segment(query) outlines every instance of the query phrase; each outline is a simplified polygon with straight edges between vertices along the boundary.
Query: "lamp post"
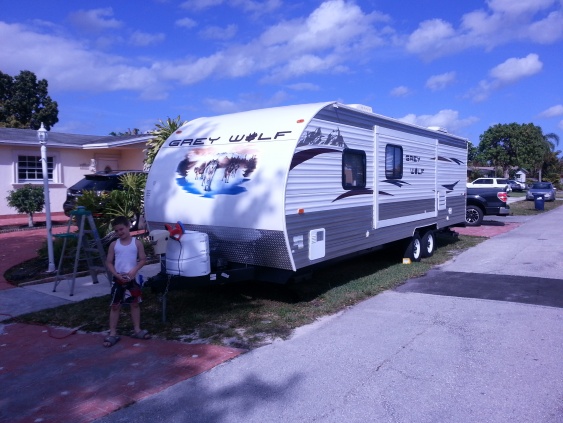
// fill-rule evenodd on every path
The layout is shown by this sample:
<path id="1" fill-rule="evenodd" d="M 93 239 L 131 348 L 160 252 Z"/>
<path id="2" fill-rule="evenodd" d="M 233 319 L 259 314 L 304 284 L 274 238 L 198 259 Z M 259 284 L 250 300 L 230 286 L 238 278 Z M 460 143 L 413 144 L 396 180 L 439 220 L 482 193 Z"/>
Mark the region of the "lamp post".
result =
<path id="1" fill-rule="evenodd" d="M 47 145 L 48 132 L 45 128 L 43 122 L 37 132 L 37 137 L 41 146 L 41 156 L 44 191 L 44 197 L 46 216 L 47 242 L 48 254 L 48 267 L 47 272 L 52 274 L 56 270 L 54 262 L 53 242 L 52 235 L 52 225 L 50 209 L 49 184 L 48 178 L 47 151 L 46 143 Z"/>

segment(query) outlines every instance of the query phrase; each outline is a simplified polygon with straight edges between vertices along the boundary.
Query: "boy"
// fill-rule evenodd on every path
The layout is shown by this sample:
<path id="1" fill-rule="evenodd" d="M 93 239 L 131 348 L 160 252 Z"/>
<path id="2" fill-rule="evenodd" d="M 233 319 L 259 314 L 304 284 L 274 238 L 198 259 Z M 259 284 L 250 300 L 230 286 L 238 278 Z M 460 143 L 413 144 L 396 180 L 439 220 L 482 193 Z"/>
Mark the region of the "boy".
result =
<path id="1" fill-rule="evenodd" d="M 112 222 L 112 226 L 118 238 L 110 244 L 107 256 L 106 264 L 108 269 L 113 274 L 113 280 L 111 290 L 111 303 L 109 323 L 110 333 L 104 340 L 104 347 L 111 347 L 121 339 L 117 334 L 117 326 L 122 304 L 129 304 L 131 308 L 131 317 L 134 327 L 133 338 L 149 340 L 150 336 L 146 330 L 141 330 L 140 323 L 140 314 L 141 290 L 135 279 L 137 272 L 146 264 L 146 256 L 143 244 L 138 239 L 134 239 L 130 233 L 130 221 L 124 216 L 118 216 Z"/>

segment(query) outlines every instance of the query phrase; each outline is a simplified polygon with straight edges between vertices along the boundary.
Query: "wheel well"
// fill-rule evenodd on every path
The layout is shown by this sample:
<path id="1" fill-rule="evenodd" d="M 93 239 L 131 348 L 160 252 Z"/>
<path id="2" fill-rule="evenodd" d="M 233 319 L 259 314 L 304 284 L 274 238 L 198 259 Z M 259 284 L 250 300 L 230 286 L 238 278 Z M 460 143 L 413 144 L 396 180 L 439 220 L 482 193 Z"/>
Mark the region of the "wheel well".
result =
<path id="1" fill-rule="evenodd" d="M 470 203 L 472 204 L 468 204 L 467 203 L 466 208 L 470 206 L 472 206 L 478 208 L 484 213 L 485 213 L 485 209 L 483 205 L 476 203 Z"/>
<path id="2" fill-rule="evenodd" d="M 436 224 L 432 224 L 432 225 L 422 227 L 418 227 L 414 229 L 413 236 L 417 231 L 421 237 L 427 232 L 429 231 L 433 231 L 437 230 L 437 226 Z"/>

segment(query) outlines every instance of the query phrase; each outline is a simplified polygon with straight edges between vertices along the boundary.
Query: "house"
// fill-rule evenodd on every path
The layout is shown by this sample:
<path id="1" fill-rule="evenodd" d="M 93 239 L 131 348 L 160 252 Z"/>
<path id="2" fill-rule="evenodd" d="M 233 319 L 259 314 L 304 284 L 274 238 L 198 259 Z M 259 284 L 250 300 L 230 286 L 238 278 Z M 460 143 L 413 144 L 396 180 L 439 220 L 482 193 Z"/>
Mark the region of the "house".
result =
<path id="1" fill-rule="evenodd" d="M 102 136 L 59 133 L 50 131 L 47 140 L 47 162 L 49 181 L 50 207 L 52 213 L 63 212 L 62 206 L 66 196 L 66 190 L 81 179 L 86 174 L 102 170 L 143 169 L 146 143 L 152 136 L 147 134 L 120 136 Z M 0 128 L 0 216 L 17 214 L 16 210 L 8 206 L 6 198 L 10 191 L 23 187 L 27 183 L 43 185 L 43 177 L 40 146 L 37 136 L 37 131 L 29 129 Z"/>
<path id="2" fill-rule="evenodd" d="M 515 178 L 518 182 L 525 183 L 526 183 L 526 179 L 528 174 L 528 171 L 524 169 L 520 168 L 515 174 Z"/>

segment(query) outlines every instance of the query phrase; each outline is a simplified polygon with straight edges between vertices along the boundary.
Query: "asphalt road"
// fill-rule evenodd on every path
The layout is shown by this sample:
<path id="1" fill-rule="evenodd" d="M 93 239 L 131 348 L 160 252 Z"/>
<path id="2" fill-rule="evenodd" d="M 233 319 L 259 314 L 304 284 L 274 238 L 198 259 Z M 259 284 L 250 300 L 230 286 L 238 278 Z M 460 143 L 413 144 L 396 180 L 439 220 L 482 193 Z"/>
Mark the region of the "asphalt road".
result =
<path id="1" fill-rule="evenodd" d="M 394 291 L 387 291 L 339 314 L 299 330 L 292 339 L 271 344 L 248 353 L 131 406 L 103 418 L 98 422 L 339 422 L 520 422 L 563 422 L 563 211 L 563 207 L 526 221 L 510 232 L 492 238 L 465 252 L 421 278 L 411 280 Z"/>

